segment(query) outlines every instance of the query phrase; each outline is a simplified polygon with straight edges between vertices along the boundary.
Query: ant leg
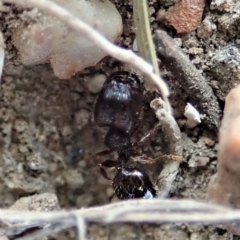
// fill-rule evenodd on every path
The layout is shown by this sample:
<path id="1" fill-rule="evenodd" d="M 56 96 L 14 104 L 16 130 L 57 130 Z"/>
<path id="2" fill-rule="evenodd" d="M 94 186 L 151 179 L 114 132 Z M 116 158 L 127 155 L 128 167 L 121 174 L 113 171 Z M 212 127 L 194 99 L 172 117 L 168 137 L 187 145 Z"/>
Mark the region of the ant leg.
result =
<path id="1" fill-rule="evenodd" d="M 151 164 L 156 160 L 154 159 L 146 156 L 144 155 L 140 155 L 142 156 L 138 156 L 132 157 L 132 159 L 134 162 L 138 162 L 144 164 Z"/>
<path id="2" fill-rule="evenodd" d="M 182 162 L 184 160 L 182 156 L 177 155 L 173 155 L 169 154 L 170 155 L 162 155 L 155 158 L 154 157 L 154 161 L 162 160 L 171 161 L 175 161 Z"/>
<path id="3" fill-rule="evenodd" d="M 146 135 L 142 137 L 138 143 L 137 144 L 136 142 L 137 146 L 141 146 L 142 145 L 152 138 L 154 134 L 158 131 L 161 126 L 161 124 L 157 124 L 154 128 L 149 131 Z"/>
<path id="4" fill-rule="evenodd" d="M 109 178 L 105 170 L 101 165 L 102 164 L 98 164 L 98 165 L 100 172 L 104 178 L 108 180 L 112 180 L 110 177 Z"/>
<path id="5" fill-rule="evenodd" d="M 114 151 L 108 150 L 103 150 L 103 151 L 92 153 L 92 155 L 97 156 L 104 156 L 109 154 L 113 152 Z"/>
<path id="6" fill-rule="evenodd" d="M 109 168 L 115 167 L 117 166 L 117 162 L 112 160 L 108 160 L 104 161 L 102 164 L 98 164 L 98 166 L 102 175 L 105 179 L 112 180 L 110 177 L 108 177 L 107 173 L 104 168 L 104 167 Z"/>
<path id="7" fill-rule="evenodd" d="M 131 158 L 134 162 L 138 162 L 144 164 L 151 164 L 155 162 L 160 160 L 161 161 L 174 161 L 181 162 L 183 161 L 183 157 L 178 155 L 162 155 L 155 158 L 151 158 L 144 155 L 140 156 L 138 156 L 132 157 Z"/>
<path id="8" fill-rule="evenodd" d="M 116 167 L 118 163 L 118 162 L 111 160 L 105 160 L 101 165 L 102 167 L 111 168 Z"/>

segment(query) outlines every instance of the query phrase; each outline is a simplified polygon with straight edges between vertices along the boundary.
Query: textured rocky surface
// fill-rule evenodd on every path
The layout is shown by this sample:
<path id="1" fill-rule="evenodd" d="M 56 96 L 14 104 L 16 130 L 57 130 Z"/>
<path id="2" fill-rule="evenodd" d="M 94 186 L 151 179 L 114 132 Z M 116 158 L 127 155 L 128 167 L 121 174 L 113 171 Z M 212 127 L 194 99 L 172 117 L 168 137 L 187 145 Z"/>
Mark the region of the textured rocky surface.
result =
<path id="1" fill-rule="evenodd" d="M 65 82 L 58 79 L 48 63 L 37 66 L 24 67 L 20 54 L 14 46 L 12 38 L 13 33 L 25 23 L 30 26 L 36 24 L 36 19 L 42 19 L 43 15 L 35 10 L 3 5 L 0 9 L 0 29 L 3 33 L 5 48 L 5 59 L 1 87 L 0 116 L 0 206 L 6 208 L 12 205 L 15 201 L 23 196 L 29 196 L 49 192 L 57 195 L 61 207 L 65 209 L 98 205 L 117 200 L 113 195 L 113 191 L 108 181 L 99 174 L 96 164 L 106 160 L 106 157 L 93 158 L 90 153 L 104 149 L 103 141 L 106 130 L 95 127 L 91 118 L 95 97 L 108 73 L 123 68 L 122 64 L 109 58 L 104 59 L 94 67 L 87 68 Z M 230 72 L 232 78 L 238 76 L 237 63 L 228 58 L 219 58 L 225 50 L 225 46 L 234 46 L 234 55 L 239 51 L 240 38 L 238 13 L 239 9 L 239 0 L 218 0 L 206 1 L 201 23 L 197 29 L 187 34 L 177 34 L 174 28 L 162 21 L 157 22 L 156 17 L 159 12 L 163 15 L 177 2 L 173 0 L 149 0 L 149 10 L 152 30 L 163 29 L 167 32 L 205 78 L 222 104 L 228 92 L 232 87 L 232 81 L 227 81 Z M 183 145 L 183 161 L 180 166 L 180 170 L 171 189 L 171 197 L 178 198 L 190 198 L 207 201 L 207 188 L 210 177 L 216 172 L 217 160 L 217 151 L 219 147 L 217 133 L 212 133 L 201 124 L 192 129 L 187 129 L 184 111 L 186 104 L 189 100 L 188 94 L 161 63 L 161 70 L 170 87 L 173 111 L 181 130 Z M 213 226 L 169 225 L 154 226 L 144 225 L 123 225 L 101 226 L 93 224 L 89 226 L 89 239 L 157 239 L 168 240 L 181 239 L 198 240 L 213 239 L 220 240 L 231 239 L 231 235 Z M 119 45 L 126 48 L 132 49 L 135 37 L 132 19 L 132 0 L 111 0 L 112 4 L 119 10 L 123 23 L 123 33 L 119 38 Z M 166 148 L 165 137 L 160 131 L 149 144 L 144 145 L 140 151 L 151 157 L 163 154 Z M 136 141 L 157 123 L 153 112 L 148 107 L 143 117 L 143 124 L 135 136 Z M 152 178 L 156 180 L 161 170 L 162 161 L 158 161 L 155 165 L 145 167 Z M 62 239 L 76 239 L 72 230 L 67 236 L 61 235 Z M 229 25 L 221 21 L 222 16 L 230 18 Z M 221 75 L 213 67 L 213 63 L 222 68 Z M 111 155 L 108 159 L 115 159 L 116 155 Z"/>

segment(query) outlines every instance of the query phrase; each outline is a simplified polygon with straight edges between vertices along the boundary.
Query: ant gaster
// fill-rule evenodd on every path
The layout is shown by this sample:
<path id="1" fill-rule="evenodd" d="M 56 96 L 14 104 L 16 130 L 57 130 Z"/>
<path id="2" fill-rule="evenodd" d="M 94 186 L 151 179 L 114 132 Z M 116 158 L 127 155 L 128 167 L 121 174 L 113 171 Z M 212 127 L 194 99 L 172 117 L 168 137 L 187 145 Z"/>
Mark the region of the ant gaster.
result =
<path id="1" fill-rule="evenodd" d="M 136 147 L 138 144 L 131 142 L 131 137 L 139 127 L 141 116 L 142 108 L 144 101 L 144 92 L 145 90 L 137 75 L 124 71 L 119 71 L 110 75 L 104 84 L 97 98 L 94 109 L 94 120 L 97 125 L 101 127 L 109 127 L 104 142 L 109 149 L 95 154 L 98 155 L 104 155 L 114 151 L 118 151 L 118 161 L 107 160 L 100 165 L 100 171 L 105 178 L 110 179 L 103 167 L 115 167 L 117 171 L 112 183 L 115 192 L 119 199 L 144 198 L 151 198 L 156 197 L 156 191 L 152 182 L 147 174 L 143 171 L 135 167 L 127 167 L 126 164 L 130 157 L 136 154 Z"/>

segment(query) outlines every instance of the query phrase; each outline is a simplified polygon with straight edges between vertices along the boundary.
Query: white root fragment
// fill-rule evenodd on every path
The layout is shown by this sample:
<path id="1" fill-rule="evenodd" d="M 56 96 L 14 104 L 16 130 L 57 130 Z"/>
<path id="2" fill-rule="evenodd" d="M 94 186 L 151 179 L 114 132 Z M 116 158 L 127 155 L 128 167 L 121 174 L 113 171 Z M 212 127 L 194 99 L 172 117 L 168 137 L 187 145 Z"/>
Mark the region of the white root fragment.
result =
<path id="1" fill-rule="evenodd" d="M 165 136 L 166 141 L 168 144 L 166 147 L 168 151 L 168 154 L 176 156 L 182 156 L 183 146 L 182 148 L 181 137 L 181 133 L 179 127 L 176 122 L 174 118 L 170 113 L 166 111 L 165 103 L 164 102 L 161 98 L 158 98 L 153 100 L 150 104 L 151 108 L 153 108 L 161 126 L 161 128 Z M 160 192 L 159 197 L 164 198 L 168 196 L 172 187 L 172 185 L 175 179 L 178 172 L 179 168 L 180 161 L 167 161 L 164 165 L 164 167 L 159 176 L 159 188 Z"/>
<path id="2" fill-rule="evenodd" d="M 199 124 L 200 123 L 201 123 L 200 115 L 198 111 L 189 103 L 187 103 L 187 106 L 186 104 L 184 115 L 187 119 L 186 126 L 189 128 L 193 128 Z"/>
<path id="3" fill-rule="evenodd" d="M 1 80 L 3 69 L 5 55 L 4 48 L 4 41 L 2 33 L 0 31 L 0 82 L 1 84 Z"/>
<path id="4" fill-rule="evenodd" d="M 86 238 L 86 223 L 84 219 L 76 214 L 75 215 L 77 224 L 78 232 L 78 240 L 85 240 Z"/>

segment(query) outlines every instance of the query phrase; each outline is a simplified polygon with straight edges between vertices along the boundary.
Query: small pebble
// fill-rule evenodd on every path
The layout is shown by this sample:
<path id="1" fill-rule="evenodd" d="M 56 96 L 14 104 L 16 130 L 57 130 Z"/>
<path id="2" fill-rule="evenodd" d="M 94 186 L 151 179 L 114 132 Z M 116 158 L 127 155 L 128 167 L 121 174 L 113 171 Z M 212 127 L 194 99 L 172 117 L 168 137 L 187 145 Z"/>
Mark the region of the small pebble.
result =
<path id="1" fill-rule="evenodd" d="M 62 127 L 61 132 L 61 133 L 63 137 L 70 136 L 72 133 L 71 127 L 68 125 L 66 125 Z"/>
<path id="2" fill-rule="evenodd" d="M 214 147 L 216 142 L 213 140 L 209 138 L 204 138 L 204 142 L 207 146 L 212 147 Z"/>
<path id="3" fill-rule="evenodd" d="M 156 20 L 160 22 L 164 21 L 166 18 L 166 10 L 164 9 L 160 9 L 157 13 L 157 15 Z"/>
<path id="4" fill-rule="evenodd" d="M 188 33 L 196 29 L 199 25 L 201 21 L 202 16 L 204 7 L 205 5 L 205 1 L 203 0 L 192 0 L 190 1 L 177 1 L 174 6 L 174 7 L 169 10 L 167 14 L 167 20 L 169 24 L 175 28 L 178 33 Z"/>
<path id="5" fill-rule="evenodd" d="M 74 123 L 77 125 L 78 129 L 81 129 L 88 123 L 89 119 L 90 115 L 89 117 L 89 112 L 87 110 L 83 109 L 79 110 L 76 114 L 75 112 L 74 119 Z"/>
<path id="6" fill-rule="evenodd" d="M 80 162 L 79 161 L 83 159 L 83 155 L 84 153 L 83 149 L 79 146 L 75 146 L 71 148 L 70 149 L 68 153 L 68 156 L 66 160 L 66 164 L 75 166 L 76 165 Z"/>
<path id="7" fill-rule="evenodd" d="M 40 63 L 44 63 L 49 61 L 56 76 L 61 79 L 67 79 L 89 66 L 93 66 L 107 55 L 105 51 L 101 50 L 94 42 L 85 37 L 85 35 L 70 28 L 61 23 L 59 20 L 48 15 L 42 14 L 42 16 L 37 18 L 37 21 L 32 21 L 27 26 L 27 23 L 17 25 L 13 32 L 11 40 L 18 50 L 21 60 L 24 65 L 36 65 Z M 114 4 L 108 0 L 101 1 L 97 0 L 87 1 L 89 0 L 58 0 L 57 3 L 72 14 L 79 17 L 84 22 L 89 25 L 102 35 L 104 35 L 109 41 L 114 42 L 121 33 L 122 31 L 122 19 Z M 26 10 L 24 15 L 30 14 Z"/>
<path id="8" fill-rule="evenodd" d="M 180 119 L 178 120 L 177 121 L 177 122 L 180 128 L 185 126 L 187 120 L 185 119 Z"/>
<path id="9" fill-rule="evenodd" d="M 20 145 L 19 148 L 18 148 L 21 153 L 27 153 L 28 151 L 27 147 L 25 146 L 27 145 Z"/>
<path id="10" fill-rule="evenodd" d="M 207 164 L 210 160 L 210 158 L 209 157 L 195 156 L 191 158 L 188 163 L 189 167 L 202 167 L 207 165 Z"/>
<path id="11" fill-rule="evenodd" d="M 101 90 L 102 86 L 106 79 L 106 76 L 102 74 L 98 74 L 94 75 L 89 81 L 88 79 L 87 86 L 90 92 L 94 93 L 98 93 Z"/>

